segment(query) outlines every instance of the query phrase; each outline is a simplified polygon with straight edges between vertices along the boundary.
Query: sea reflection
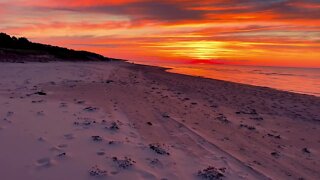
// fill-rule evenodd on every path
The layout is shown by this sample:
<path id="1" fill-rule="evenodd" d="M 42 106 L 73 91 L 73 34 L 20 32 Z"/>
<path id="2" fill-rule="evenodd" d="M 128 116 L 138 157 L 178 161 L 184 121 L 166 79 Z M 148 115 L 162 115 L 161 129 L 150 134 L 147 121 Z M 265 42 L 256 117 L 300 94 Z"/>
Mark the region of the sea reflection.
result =
<path id="1" fill-rule="evenodd" d="M 199 76 L 216 79 L 253 85 L 267 87 L 287 91 L 311 95 L 320 96 L 320 69 L 312 68 L 298 68 L 276 67 L 268 67 L 246 66 L 213 65 L 184 65 L 181 64 L 177 65 L 171 65 L 166 67 L 173 68 L 167 71 L 171 72 Z"/>

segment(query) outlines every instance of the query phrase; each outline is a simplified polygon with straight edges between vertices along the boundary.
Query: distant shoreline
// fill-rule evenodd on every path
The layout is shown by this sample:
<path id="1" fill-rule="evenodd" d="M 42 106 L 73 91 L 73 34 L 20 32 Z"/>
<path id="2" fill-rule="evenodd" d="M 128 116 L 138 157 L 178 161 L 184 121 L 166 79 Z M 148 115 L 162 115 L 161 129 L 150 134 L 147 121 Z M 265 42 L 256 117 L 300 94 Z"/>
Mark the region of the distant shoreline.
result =
<path id="1" fill-rule="evenodd" d="M 251 87 L 271 89 L 271 90 L 278 91 L 285 93 L 289 93 L 306 96 L 310 96 L 318 98 L 320 98 L 320 95 L 304 93 L 302 92 L 290 91 L 281 89 L 277 89 L 277 88 L 260 85 L 256 85 L 247 83 L 236 82 L 236 81 L 220 79 L 203 76 L 201 76 L 185 73 L 180 72 L 176 72 L 175 73 L 174 68 L 170 68 L 159 66 L 153 65 L 143 64 L 132 62 L 128 62 L 128 60 L 110 58 L 106 63 L 108 63 L 108 61 L 117 61 L 126 63 L 131 64 L 138 67 L 148 68 L 158 70 L 165 71 L 163 72 L 174 74 L 188 76 L 196 78 L 206 79 L 211 80 L 220 81 L 228 83 L 233 83 L 246 86 L 251 86 Z M 7 61 L 9 62 L 4 61 L 0 61 L 0 63 L 50 63 L 58 62 L 75 63 L 93 63 L 97 62 L 98 63 L 97 61 L 75 60 L 61 60 L 41 61 L 31 61 L 33 60 L 27 61 L 21 61 L 17 60 L 19 61 Z"/>
<path id="2" fill-rule="evenodd" d="M 307 95 L 311 96 L 320 97 L 320 90 L 318 93 L 314 92 L 303 92 L 292 90 L 283 89 L 275 87 L 269 86 L 267 86 L 263 84 L 254 84 L 246 82 L 239 82 L 235 80 L 231 79 L 227 79 L 215 77 L 204 75 L 200 75 L 196 73 L 192 74 L 192 73 L 185 72 L 177 70 L 176 68 L 180 67 L 179 66 L 175 67 L 173 67 L 169 65 L 168 66 L 154 65 L 140 63 L 138 62 L 130 61 L 128 62 L 137 65 L 154 67 L 162 69 L 167 72 L 172 73 L 174 73 L 184 75 L 188 75 L 190 76 L 203 78 L 223 81 L 240 84 L 253 86 L 255 87 L 270 88 L 274 90 L 282 91 L 292 93 L 303 95 Z M 258 67 L 267 68 L 280 68 L 284 69 L 288 68 L 297 69 L 306 69 L 317 70 L 317 68 L 301 68 L 287 67 L 283 67 L 263 66 L 251 66 L 233 65 L 211 65 L 217 68 L 226 66 L 233 67 L 246 67 L 251 68 L 253 69 Z"/>
<path id="3" fill-rule="evenodd" d="M 35 62 L 86 62 L 109 61 L 122 61 L 126 62 L 129 61 L 130 63 L 137 64 L 138 63 L 127 60 L 111 58 L 105 57 L 99 54 L 94 53 L 85 51 L 81 51 L 43 44 L 35 43 L 31 42 L 25 38 L 19 38 L 12 36 L 10 36 L 4 33 L 0 33 L 0 62 L 9 62 L 16 63 Z M 245 84 L 263 87 L 269 87 L 278 90 L 283 90 L 289 92 L 293 92 L 301 94 L 306 94 L 310 95 L 319 96 L 318 94 L 310 92 L 310 93 L 294 90 L 282 88 L 278 88 L 277 86 L 272 86 L 263 84 L 257 84 L 251 83 L 244 81 L 243 82 L 232 79 L 226 79 L 213 76 L 189 73 L 178 71 L 174 68 L 170 69 L 163 67 L 158 66 L 158 67 L 170 72 L 185 74 L 193 76 L 199 76 L 212 79 L 216 79 L 243 84 Z M 285 67 L 274 67 L 262 66 L 265 68 L 276 68 L 280 69 Z M 240 67 L 255 67 L 253 66 L 237 66 Z M 150 66 L 156 66 L 154 65 L 147 65 Z M 294 69 L 294 67 L 288 67 Z"/>

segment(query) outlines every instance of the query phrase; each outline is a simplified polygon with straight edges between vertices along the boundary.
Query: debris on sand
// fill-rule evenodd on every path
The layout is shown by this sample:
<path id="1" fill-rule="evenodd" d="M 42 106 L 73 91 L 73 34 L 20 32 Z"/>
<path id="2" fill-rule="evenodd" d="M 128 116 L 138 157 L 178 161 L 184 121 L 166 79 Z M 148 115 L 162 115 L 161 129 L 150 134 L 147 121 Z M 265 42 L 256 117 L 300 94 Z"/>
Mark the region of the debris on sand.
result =
<path id="1" fill-rule="evenodd" d="M 162 162 L 157 158 L 153 158 L 151 159 L 147 158 L 148 162 L 149 160 L 149 165 L 153 168 L 163 168 L 164 166 Z"/>
<path id="2" fill-rule="evenodd" d="M 258 121 L 260 121 L 264 120 L 263 117 L 251 117 L 250 119 Z"/>
<path id="3" fill-rule="evenodd" d="M 97 155 L 102 156 L 106 154 L 104 151 L 99 151 L 98 150 Z"/>
<path id="4" fill-rule="evenodd" d="M 35 93 L 34 94 L 43 96 L 48 94 L 46 94 L 46 93 L 42 91 L 39 91 Z"/>
<path id="5" fill-rule="evenodd" d="M 156 152 L 157 154 L 164 155 L 170 155 L 170 153 L 165 150 L 160 144 L 156 143 L 154 144 L 149 144 L 149 148 Z"/>
<path id="6" fill-rule="evenodd" d="M 56 83 L 52 81 L 48 83 L 51 85 L 56 85 Z"/>
<path id="7" fill-rule="evenodd" d="M 243 128 L 247 128 L 249 130 L 255 130 L 257 129 L 253 126 L 248 125 L 244 124 L 240 124 L 240 127 Z"/>
<path id="8" fill-rule="evenodd" d="M 156 158 L 155 158 L 151 160 L 150 161 L 151 166 L 152 165 L 156 165 L 161 164 L 160 160 Z"/>
<path id="9" fill-rule="evenodd" d="M 97 123 L 95 120 L 87 118 L 79 119 L 79 118 L 77 119 L 83 121 L 81 122 L 76 121 L 72 124 L 79 126 L 90 126 Z"/>
<path id="10" fill-rule="evenodd" d="M 100 136 L 92 136 L 92 140 L 96 142 L 100 142 L 104 139 Z"/>
<path id="11" fill-rule="evenodd" d="M 148 125 L 152 126 L 153 124 L 151 122 L 147 122 Z"/>
<path id="12" fill-rule="evenodd" d="M 223 178 L 224 176 L 225 168 L 222 168 L 218 169 L 212 166 L 211 166 L 207 167 L 207 168 L 203 170 L 199 170 L 197 174 L 197 176 L 202 178 L 204 179 L 215 180 L 219 180 Z"/>
<path id="13" fill-rule="evenodd" d="M 9 111 L 7 113 L 7 117 L 11 117 L 14 113 L 15 112 Z"/>
<path id="14" fill-rule="evenodd" d="M 66 152 L 63 152 L 57 155 L 59 157 L 65 157 L 67 155 Z"/>
<path id="15" fill-rule="evenodd" d="M 216 118 L 216 119 L 225 124 L 229 124 L 230 122 L 225 115 L 221 114 L 219 114 Z"/>
<path id="16" fill-rule="evenodd" d="M 114 130 L 116 130 L 120 129 L 118 124 L 116 122 L 112 122 L 109 128 L 109 129 Z"/>
<path id="17" fill-rule="evenodd" d="M 124 169 L 126 169 L 132 166 L 134 166 L 132 165 L 136 162 L 131 159 L 132 158 L 124 157 L 124 159 L 118 159 L 117 157 L 113 157 L 112 160 L 117 164 L 119 168 Z"/>
<path id="18" fill-rule="evenodd" d="M 60 107 L 63 108 L 67 107 L 67 103 L 63 102 L 61 104 L 60 102 Z"/>
<path id="19" fill-rule="evenodd" d="M 44 102 L 44 100 L 32 100 L 31 103 L 40 103 Z"/>
<path id="20" fill-rule="evenodd" d="M 256 110 L 252 108 L 248 107 L 245 108 L 240 111 L 237 111 L 236 114 L 240 114 L 253 115 L 257 115 L 258 114 Z"/>
<path id="21" fill-rule="evenodd" d="M 164 118 L 170 118 L 170 117 L 167 113 L 163 113 L 162 116 Z"/>
<path id="22" fill-rule="evenodd" d="M 74 99 L 74 102 L 77 104 L 85 104 L 85 101 L 83 100 Z"/>
<path id="23" fill-rule="evenodd" d="M 113 83 L 115 81 L 111 80 L 108 80 L 104 83 L 110 84 L 108 83 Z"/>
<path id="24" fill-rule="evenodd" d="M 275 157 L 275 158 L 279 158 L 280 157 L 280 153 L 278 152 L 271 152 L 271 155 Z"/>
<path id="25" fill-rule="evenodd" d="M 39 136 L 38 141 L 43 142 L 47 141 L 46 140 L 44 137 L 40 137 Z"/>
<path id="26" fill-rule="evenodd" d="M 97 177 L 103 177 L 107 175 L 107 171 L 100 168 L 96 165 L 94 166 L 93 167 L 89 169 L 89 172 L 90 176 Z"/>
<path id="27" fill-rule="evenodd" d="M 94 107 L 87 107 L 82 110 L 89 112 L 94 112 L 98 110 L 98 108 Z"/>
<path id="28" fill-rule="evenodd" d="M 309 149 L 308 148 L 304 148 L 301 150 L 305 153 L 311 154 L 309 153 L 311 153 Z"/>
<path id="29" fill-rule="evenodd" d="M 281 136 L 279 135 L 274 135 L 269 133 L 267 134 L 269 137 L 273 137 L 277 139 L 281 139 Z"/>

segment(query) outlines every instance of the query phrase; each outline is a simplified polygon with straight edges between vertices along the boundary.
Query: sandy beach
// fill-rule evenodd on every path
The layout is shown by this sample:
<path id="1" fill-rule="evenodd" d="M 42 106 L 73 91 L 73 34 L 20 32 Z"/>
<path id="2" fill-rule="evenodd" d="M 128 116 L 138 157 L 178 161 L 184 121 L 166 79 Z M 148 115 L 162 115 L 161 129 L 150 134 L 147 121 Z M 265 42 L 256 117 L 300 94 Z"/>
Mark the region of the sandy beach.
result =
<path id="1" fill-rule="evenodd" d="M 94 62 L 0 63 L 0 179 L 6 180 L 25 179 L 39 180 L 102 179 L 264 179 L 302 179 L 311 180 L 320 179 L 320 97 L 298 94 L 266 88 L 165 72 L 162 68 L 131 64 L 120 60 L 110 62 Z"/>

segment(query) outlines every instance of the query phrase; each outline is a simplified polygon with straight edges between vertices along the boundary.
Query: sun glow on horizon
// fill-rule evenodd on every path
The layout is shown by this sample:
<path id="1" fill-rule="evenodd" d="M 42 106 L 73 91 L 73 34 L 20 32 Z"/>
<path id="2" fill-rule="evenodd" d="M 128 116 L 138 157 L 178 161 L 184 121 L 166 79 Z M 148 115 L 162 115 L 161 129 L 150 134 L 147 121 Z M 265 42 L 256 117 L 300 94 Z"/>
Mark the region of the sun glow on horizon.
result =
<path id="1" fill-rule="evenodd" d="M 158 49 L 157 51 L 164 52 L 169 54 L 173 57 L 184 57 L 182 56 L 188 57 L 192 59 L 206 60 L 209 59 L 221 58 L 225 55 L 224 54 L 230 53 L 233 51 L 231 50 L 225 49 L 224 47 L 227 43 L 223 42 L 213 41 L 207 41 L 204 40 L 200 41 L 183 41 L 179 42 L 163 43 L 158 43 L 154 45 L 148 46 L 146 47 L 152 47 Z"/>

